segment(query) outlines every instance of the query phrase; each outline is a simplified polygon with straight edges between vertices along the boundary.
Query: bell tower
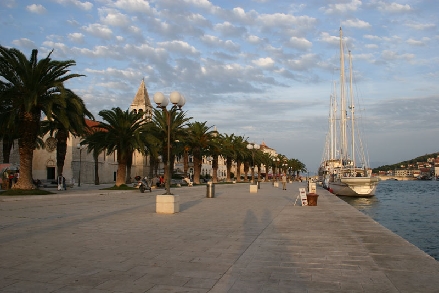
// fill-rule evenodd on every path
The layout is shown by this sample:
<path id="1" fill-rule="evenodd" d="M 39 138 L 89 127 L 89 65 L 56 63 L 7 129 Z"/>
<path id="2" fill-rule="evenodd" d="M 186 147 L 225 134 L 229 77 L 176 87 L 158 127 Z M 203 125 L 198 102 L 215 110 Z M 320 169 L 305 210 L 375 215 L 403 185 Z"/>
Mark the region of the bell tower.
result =
<path id="1" fill-rule="evenodd" d="M 148 120 L 152 119 L 152 107 L 146 87 L 143 78 L 135 96 L 130 106 L 129 110 L 138 113 L 144 112 L 144 118 Z"/>

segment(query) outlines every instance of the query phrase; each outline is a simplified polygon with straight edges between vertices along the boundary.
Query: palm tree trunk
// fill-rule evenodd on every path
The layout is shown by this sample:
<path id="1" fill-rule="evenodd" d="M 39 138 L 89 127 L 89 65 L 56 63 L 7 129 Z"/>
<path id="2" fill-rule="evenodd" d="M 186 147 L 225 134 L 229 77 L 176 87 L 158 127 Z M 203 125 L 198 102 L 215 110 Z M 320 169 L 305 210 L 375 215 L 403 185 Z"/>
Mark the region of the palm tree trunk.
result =
<path id="1" fill-rule="evenodd" d="M 126 184 L 130 184 L 131 182 L 131 177 L 132 161 L 133 163 L 132 156 L 133 158 L 133 153 L 132 153 L 127 156 L 127 169 L 126 180 Z"/>
<path id="2" fill-rule="evenodd" d="M 99 153 L 98 153 L 94 151 L 93 150 L 94 166 L 94 170 L 95 174 L 94 177 L 94 181 L 95 185 L 99 185 L 100 184 L 99 175 Z"/>
<path id="3" fill-rule="evenodd" d="M 241 171 L 241 166 L 242 162 L 238 160 L 237 163 L 237 169 L 236 171 L 237 175 L 236 173 L 237 182 L 241 182 L 241 178 L 240 173 L 241 175 L 240 169 Z"/>
<path id="4" fill-rule="evenodd" d="M 218 155 L 214 155 L 213 157 L 212 164 L 212 181 L 213 183 L 217 183 L 218 181 Z"/>
<path id="5" fill-rule="evenodd" d="M 62 175 L 64 166 L 66 153 L 67 151 L 67 144 L 68 132 L 64 129 L 59 129 L 56 135 L 57 143 L 56 155 L 57 159 L 57 177 L 61 175 Z"/>
<path id="6" fill-rule="evenodd" d="M 248 162 L 244 162 L 244 182 L 248 182 L 249 180 L 247 175 L 248 175 L 249 168 L 249 164 Z"/>
<path id="7" fill-rule="evenodd" d="M 195 149 L 193 153 L 194 167 L 194 183 L 196 184 L 200 184 L 201 164 L 201 158 L 200 160 L 201 155 L 199 151 L 197 150 L 196 152 Z"/>
<path id="8" fill-rule="evenodd" d="M 226 178 L 226 182 L 231 182 L 231 176 L 230 178 L 231 172 L 232 162 L 232 158 L 230 157 L 225 158 L 227 159 L 226 164 L 227 173 Z"/>
<path id="9" fill-rule="evenodd" d="M 118 167 L 116 179 L 116 184 L 114 184 L 118 187 L 121 185 L 125 184 L 126 180 L 127 161 L 126 156 L 121 154 L 119 151 L 117 155 L 118 159 Z"/>
<path id="10" fill-rule="evenodd" d="M 23 126 L 20 130 L 19 140 L 18 140 L 20 160 L 20 176 L 18 182 L 12 187 L 15 189 L 24 189 L 29 190 L 33 188 L 32 171 L 33 151 L 35 147 L 36 139 L 39 132 L 39 124 L 41 115 L 39 111 L 36 113 L 22 111 L 19 115 L 19 118 L 22 122 L 19 124 Z"/>

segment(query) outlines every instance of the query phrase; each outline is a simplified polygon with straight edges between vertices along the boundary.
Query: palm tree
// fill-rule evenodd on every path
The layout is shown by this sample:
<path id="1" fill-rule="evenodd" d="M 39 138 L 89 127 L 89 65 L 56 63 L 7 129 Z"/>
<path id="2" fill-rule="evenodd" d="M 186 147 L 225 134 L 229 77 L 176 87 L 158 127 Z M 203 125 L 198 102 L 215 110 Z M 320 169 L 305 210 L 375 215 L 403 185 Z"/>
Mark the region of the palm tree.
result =
<path id="1" fill-rule="evenodd" d="M 152 133 L 160 144 L 159 147 L 163 159 L 165 170 L 165 180 L 172 180 L 172 174 L 167 174 L 167 159 L 168 128 L 167 115 L 170 115 L 170 136 L 171 156 L 169 161 L 171 164 L 171 173 L 173 169 L 173 164 L 176 152 L 174 150 L 174 146 L 176 141 L 184 140 L 185 137 L 187 137 L 187 124 L 193 117 L 186 117 L 186 113 L 179 110 L 175 108 L 166 111 L 154 109 L 154 113 L 152 121 L 152 127 L 151 129 Z"/>
<path id="2" fill-rule="evenodd" d="M 57 141 L 56 153 L 57 163 L 57 174 L 58 176 L 62 174 L 67 150 L 67 141 L 71 133 L 73 136 L 83 136 L 87 131 L 87 125 L 85 120 L 85 116 L 91 119 L 94 119 L 92 113 L 88 111 L 82 99 L 70 90 L 66 88 L 66 100 L 65 107 L 61 107 L 57 104 L 53 109 L 53 120 L 43 120 L 41 123 L 41 129 L 42 135 L 49 133 L 51 137 L 55 132 L 55 137 Z"/>
<path id="3" fill-rule="evenodd" d="M 246 147 L 248 143 L 247 144 L 247 139 L 242 136 L 235 136 L 235 138 L 233 142 L 234 154 L 234 161 L 235 159 L 237 165 L 236 176 L 238 182 L 240 182 L 241 181 L 240 176 L 241 164 L 244 163 L 244 171 L 247 175 L 248 170 L 248 166 L 246 171 L 245 168 L 245 161 L 247 160 L 248 150 Z M 244 178 L 247 178 L 246 174 Z"/>
<path id="4" fill-rule="evenodd" d="M 194 164 L 194 184 L 200 184 L 200 180 L 201 168 L 202 157 L 206 149 L 208 148 L 214 132 L 209 130 L 212 128 L 206 125 L 207 121 L 203 122 L 198 122 L 190 123 L 188 131 L 189 132 L 188 139 L 188 144 L 191 148 L 193 156 Z"/>
<path id="5" fill-rule="evenodd" d="M 226 182 L 231 182 L 231 169 L 233 161 L 235 156 L 234 147 L 234 143 L 235 135 L 233 134 L 230 135 L 226 134 L 221 134 L 220 137 L 221 137 L 222 147 L 222 155 L 225 157 L 226 161 L 226 169 L 227 175 Z"/>
<path id="6" fill-rule="evenodd" d="M 212 133 L 212 137 L 209 143 L 209 152 L 212 158 L 212 182 L 217 184 L 218 180 L 218 164 L 219 156 L 222 155 L 222 136 L 218 135 L 218 133 L 215 129 Z"/>
<path id="7" fill-rule="evenodd" d="M 101 122 L 92 128 L 98 129 L 83 140 L 80 144 L 89 145 L 92 149 L 101 150 L 105 149 L 108 156 L 116 151 L 117 157 L 118 167 L 115 185 L 118 187 L 126 182 L 128 158 L 133 155 L 134 149 L 145 155 L 145 149 L 149 142 L 145 139 L 147 131 L 146 122 L 142 113 L 129 112 L 129 110 L 124 111 L 119 108 L 114 108 L 111 110 L 103 110 L 98 113 L 106 122 Z"/>
<path id="8" fill-rule="evenodd" d="M 47 57 L 38 61 L 37 57 L 38 51 L 33 49 L 30 58 L 26 59 L 25 55 L 17 49 L 11 48 L 10 49 L 0 46 L 0 104 L 9 106 L 14 115 L 10 116 L 9 126 L 17 119 L 15 126 L 18 132 L 18 143 L 20 159 L 20 179 L 14 186 L 15 189 L 32 189 L 32 167 L 33 151 L 36 147 L 36 142 L 37 138 L 40 133 L 40 125 L 42 114 L 46 116 L 48 120 L 51 120 L 54 107 L 65 107 L 66 92 L 63 83 L 71 78 L 83 76 L 78 74 L 69 74 L 69 67 L 76 64 L 74 60 L 58 61 L 50 59 L 51 51 Z"/>

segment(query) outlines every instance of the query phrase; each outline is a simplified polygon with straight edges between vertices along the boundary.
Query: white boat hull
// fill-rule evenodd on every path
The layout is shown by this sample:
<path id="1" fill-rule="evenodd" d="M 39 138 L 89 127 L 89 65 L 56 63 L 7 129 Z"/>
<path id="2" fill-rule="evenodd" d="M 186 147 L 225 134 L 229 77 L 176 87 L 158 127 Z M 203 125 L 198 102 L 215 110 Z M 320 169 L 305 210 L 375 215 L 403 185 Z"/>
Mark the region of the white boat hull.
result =
<path id="1" fill-rule="evenodd" d="M 344 177 L 340 179 L 337 179 L 333 182 L 329 182 L 329 190 L 333 193 L 337 195 L 343 196 L 366 197 L 370 197 L 375 195 L 377 185 L 380 180 L 379 178 L 371 177 Z"/>

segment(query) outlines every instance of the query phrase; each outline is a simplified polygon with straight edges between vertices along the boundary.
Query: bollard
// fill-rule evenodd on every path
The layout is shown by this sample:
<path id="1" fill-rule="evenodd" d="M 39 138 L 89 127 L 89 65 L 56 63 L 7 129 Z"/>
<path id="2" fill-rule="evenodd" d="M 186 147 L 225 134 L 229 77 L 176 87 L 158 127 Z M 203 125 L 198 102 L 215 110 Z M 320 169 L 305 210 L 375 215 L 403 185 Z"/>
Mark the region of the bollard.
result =
<path id="1" fill-rule="evenodd" d="M 260 186 L 260 181 L 257 181 L 258 189 L 262 188 Z"/>
<path id="2" fill-rule="evenodd" d="M 215 185 L 213 183 L 209 182 L 206 185 L 206 197 L 209 198 L 214 198 L 215 196 Z"/>

